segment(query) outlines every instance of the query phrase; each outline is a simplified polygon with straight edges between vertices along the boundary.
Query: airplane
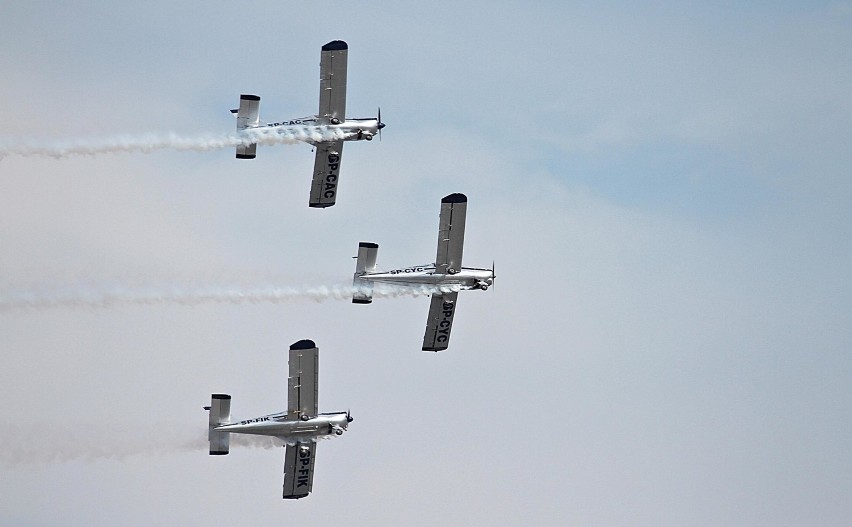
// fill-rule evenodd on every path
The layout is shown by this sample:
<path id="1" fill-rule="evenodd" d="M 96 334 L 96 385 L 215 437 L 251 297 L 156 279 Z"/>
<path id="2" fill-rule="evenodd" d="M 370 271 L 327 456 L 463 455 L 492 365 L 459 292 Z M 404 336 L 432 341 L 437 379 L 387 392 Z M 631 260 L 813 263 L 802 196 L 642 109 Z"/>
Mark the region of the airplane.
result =
<path id="1" fill-rule="evenodd" d="M 378 245 L 371 242 L 360 242 L 359 246 L 353 283 L 353 304 L 368 304 L 372 302 L 373 286 L 376 282 L 415 287 L 430 287 L 436 290 L 432 295 L 422 347 L 423 351 L 442 351 L 447 349 L 456 307 L 458 291 L 473 289 L 487 290 L 495 281 L 494 264 L 491 269 L 462 267 L 462 259 L 467 198 L 464 194 L 456 193 L 444 197 L 441 202 L 436 263 L 379 272 L 376 267 Z"/>
<path id="2" fill-rule="evenodd" d="M 317 439 L 342 435 L 353 420 L 349 412 L 319 413 L 317 404 L 318 386 L 318 348 L 312 340 L 300 340 L 290 346 L 289 357 L 288 402 L 286 411 L 238 421 L 231 421 L 230 410 L 231 396 L 227 394 L 212 394 L 210 406 L 203 407 L 209 411 L 208 439 L 210 455 L 228 455 L 230 434 L 234 433 L 273 436 L 286 442 L 283 499 L 299 499 L 307 496 L 312 490 L 316 444 Z"/>
<path id="3" fill-rule="evenodd" d="M 323 45 L 321 50 L 319 111 L 317 115 L 271 123 L 261 124 L 259 118 L 260 97 L 256 95 L 241 94 L 239 108 L 231 111 L 237 118 L 237 133 L 246 135 L 251 139 L 251 133 L 270 133 L 283 132 L 294 127 L 312 127 L 323 126 L 335 133 L 338 139 L 314 141 L 309 141 L 316 149 L 313 177 L 309 201 L 309 207 L 320 208 L 334 206 L 337 196 L 343 141 L 372 140 L 377 134 L 381 139 L 381 131 L 386 125 L 382 123 L 380 109 L 376 118 L 345 118 L 348 44 L 344 41 L 336 40 Z M 236 159 L 255 159 L 257 142 L 236 147 Z"/>

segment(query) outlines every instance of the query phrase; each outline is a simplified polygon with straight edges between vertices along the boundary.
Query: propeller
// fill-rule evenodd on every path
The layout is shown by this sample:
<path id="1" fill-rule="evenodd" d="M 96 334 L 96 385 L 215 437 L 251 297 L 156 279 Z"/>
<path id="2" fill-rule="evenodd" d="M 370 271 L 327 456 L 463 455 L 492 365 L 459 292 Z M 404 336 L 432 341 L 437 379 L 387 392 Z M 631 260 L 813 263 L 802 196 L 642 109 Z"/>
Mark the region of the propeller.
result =
<path id="1" fill-rule="evenodd" d="M 492 276 L 492 287 L 494 287 L 496 286 L 496 282 L 495 263 L 493 259 L 492 261 L 492 270 L 491 268 Z"/>
<path id="2" fill-rule="evenodd" d="M 378 123 L 377 125 L 378 133 L 380 141 L 381 142 L 382 133 L 381 130 L 386 126 L 381 120 L 381 110 L 379 106 L 378 111 L 378 115 L 377 119 Z"/>
<path id="3" fill-rule="evenodd" d="M 351 416 L 350 410 L 348 408 L 347 411 L 346 415 L 347 423 L 351 423 L 354 419 Z"/>

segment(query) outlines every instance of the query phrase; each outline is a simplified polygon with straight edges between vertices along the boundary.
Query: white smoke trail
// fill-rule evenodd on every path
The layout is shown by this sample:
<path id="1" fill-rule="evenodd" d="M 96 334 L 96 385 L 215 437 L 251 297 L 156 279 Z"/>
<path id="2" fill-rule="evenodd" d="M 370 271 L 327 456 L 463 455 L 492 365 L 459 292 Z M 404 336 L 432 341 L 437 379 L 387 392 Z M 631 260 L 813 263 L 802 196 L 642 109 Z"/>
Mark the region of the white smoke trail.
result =
<path id="1" fill-rule="evenodd" d="M 18 144 L 0 144 L 0 160 L 7 156 L 14 155 L 28 157 L 36 156 L 60 159 L 75 156 L 93 156 L 110 153 L 149 153 L 166 149 L 185 151 L 206 151 L 230 147 L 245 146 L 255 143 L 264 145 L 327 141 L 343 139 L 343 134 L 339 129 L 322 126 L 307 127 L 301 126 L 286 127 L 261 128 L 226 134 L 209 134 L 193 136 L 183 136 L 172 133 L 164 134 L 145 134 L 137 136 L 123 136 L 86 140 L 46 141 L 28 140 Z"/>
<path id="2" fill-rule="evenodd" d="M 104 309 L 127 306 L 168 305 L 190 306 L 216 304 L 275 304 L 308 300 L 319 302 L 330 300 L 350 300 L 359 289 L 350 285 L 328 285 L 292 287 L 274 286 L 253 287 L 218 285 L 199 288 L 171 287 L 153 287 L 131 288 L 122 287 L 100 288 L 82 286 L 62 289 L 18 291 L 14 290 L 0 291 L 0 313 L 30 310 L 61 309 Z M 459 289 L 451 287 L 418 286 L 413 287 L 388 284 L 374 284 L 373 298 L 387 298 L 427 296 L 437 292 L 447 292 Z"/>
<path id="3" fill-rule="evenodd" d="M 0 430 L 0 441 L 4 447 L 0 449 L 0 467 L 12 468 L 21 466 L 40 465 L 77 461 L 124 460 L 132 457 L 176 454 L 188 452 L 206 452 L 208 448 L 206 417 L 194 427 L 186 423 L 159 423 L 142 427 L 135 427 L 125 422 L 96 423 L 6 424 Z M 231 434 L 230 441 L 231 447 L 274 449 L 284 446 L 285 442 L 277 437 Z"/>

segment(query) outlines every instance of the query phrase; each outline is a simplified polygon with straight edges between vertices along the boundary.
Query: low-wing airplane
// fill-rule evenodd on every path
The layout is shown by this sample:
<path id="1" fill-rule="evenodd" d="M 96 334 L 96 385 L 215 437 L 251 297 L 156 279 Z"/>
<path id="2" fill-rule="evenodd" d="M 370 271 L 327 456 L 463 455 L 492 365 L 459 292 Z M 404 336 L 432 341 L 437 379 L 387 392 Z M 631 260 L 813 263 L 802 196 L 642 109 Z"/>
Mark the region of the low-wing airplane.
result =
<path id="1" fill-rule="evenodd" d="M 312 340 L 301 340 L 290 346 L 289 359 L 288 402 L 286 411 L 239 421 L 232 421 L 230 415 L 231 396 L 226 394 L 212 394 L 210 406 L 204 408 L 209 411 L 209 455 L 225 455 L 229 453 L 229 441 L 231 433 L 261 435 L 277 437 L 286 443 L 283 494 L 283 499 L 299 499 L 307 496 L 312 491 L 316 442 L 320 438 L 343 434 L 353 420 L 349 412 L 319 413 L 317 401 L 318 391 L 318 349 Z"/>
<path id="2" fill-rule="evenodd" d="M 322 46 L 320 69 L 320 94 L 319 111 L 317 115 L 271 123 L 261 124 L 259 118 L 260 96 L 241 94 L 239 108 L 231 111 L 237 117 L 237 132 L 246 134 L 251 139 L 251 132 L 274 133 L 295 127 L 310 127 L 323 126 L 335 133 L 335 139 L 326 141 L 310 141 L 316 149 L 313 178 L 309 201 L 309 207 L 321 208 L 333 206 L 336 202 L 343 141 L 372 140 L 375 135 L 381 136 L 381 130 L 386 126 L 381 121 L 381 110 L 376 118 L 345 118 L 348 44 L 344 41 L 336 40 Z M 236 159 L 252 159 L 256 157 L 257 142 L 236 147 Z"/>
<path id="3" fill-rule="evenodd" d="M 378 245 L 370 242 L 360 242 L 353 282 L 353 303 L 368 304 L 372 302 L 373 283 L 378 282 L 415 287 L 431 286 L 437 290 L 432 294 L 422 351 L 442 351 L 447 349 L 459 290 L 474 289 L 487 290 L 494 282 L 495 276 L 493 263 L 491 269 L 462 267 L 462 259 L 467 198 L 464 194 L 454 193 L 443 198 L 441 202 L 436 263 L 379 272 L 376 268 Z"/>

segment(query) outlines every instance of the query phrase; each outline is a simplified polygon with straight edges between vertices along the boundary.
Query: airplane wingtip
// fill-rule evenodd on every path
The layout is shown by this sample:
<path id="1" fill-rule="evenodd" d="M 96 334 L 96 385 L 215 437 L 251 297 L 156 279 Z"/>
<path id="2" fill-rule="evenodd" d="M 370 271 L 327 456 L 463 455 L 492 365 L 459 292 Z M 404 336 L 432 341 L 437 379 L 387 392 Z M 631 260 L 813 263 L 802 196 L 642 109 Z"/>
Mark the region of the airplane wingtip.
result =
<path id="1" fill-rule="evenodd" d="M 339 40 L 334 40 L 322 46 L 322 51 L 339 51 L 348 49 L 348 45 L 345 41 Z"/>
<path id="2" fill-rule="evenodd" d="M 316 348 L 316 345 L 314 341 L 307 339 L 303 339 L 291 345 L 290 348 L 291 350 L 310 349 Z"/>
<path id="3" fill-rule="evenodd" d="M 459 193 L 454 193 L 446 196 L 442 199 L 442 203 L 462 203 L 467 202 L 467 198 L 465 194 Z"/>

